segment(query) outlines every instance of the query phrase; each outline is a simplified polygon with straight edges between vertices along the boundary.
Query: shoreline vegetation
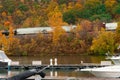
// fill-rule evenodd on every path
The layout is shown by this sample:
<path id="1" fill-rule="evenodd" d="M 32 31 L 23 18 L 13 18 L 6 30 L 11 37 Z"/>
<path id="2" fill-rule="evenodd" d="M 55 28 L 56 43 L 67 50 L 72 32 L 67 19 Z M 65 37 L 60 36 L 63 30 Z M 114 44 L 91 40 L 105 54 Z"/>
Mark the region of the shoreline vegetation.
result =
<path id="1" fill-rule="evenodd" d="M 53 55 L 51 54 L 60 55 L 73 55 L 77 54 L 82 55 L 86 54 L 91 55 L 105 55 L 108 51 L 112 54 L 113 54 L 120 51 L 119 49 L 117 49 L 120 44 L 120 0 L 14 0 L 3 0 L 1 1 L 0 2 L 0 31 L 1 29 L 0 36 L 0 49 L 6 51 L 4 52 L 8 54 L 6 55 L 17 56 L 44 55 L 48 54 Z M 53 31 L 46 34 L 23 35 L 14 35 L 13 31 L 18 28 L 39 27 L 41 26 L 43 27 L 46 26 L 50 26 L 53 30 Z M 103 23 L 108 23 L 110 22 L 117 22 L 118 26 L 116 30 L 114 31 L 106 31 L 105 28 L 105 24 Z M 77 27 L 69 32 L 69 33 L 66 32 L 60 27 L 65 25 L 69 26 L 74 25 L 78 26 Z M 3 30 L 9 30 L 9 34 L 10 35 L 6 36 L 2 34 Z"/>

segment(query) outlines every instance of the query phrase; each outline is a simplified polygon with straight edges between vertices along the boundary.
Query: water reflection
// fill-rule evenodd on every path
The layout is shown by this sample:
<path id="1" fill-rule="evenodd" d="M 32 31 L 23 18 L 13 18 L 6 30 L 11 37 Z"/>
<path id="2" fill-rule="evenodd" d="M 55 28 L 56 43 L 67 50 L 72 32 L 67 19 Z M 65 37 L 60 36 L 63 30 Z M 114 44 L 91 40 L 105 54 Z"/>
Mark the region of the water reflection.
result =
<path id="1" fill-rule="evenodd" d="M 27 57 L 8 57 L 14 61 L 19 61 L 21 65 L 22 64 L 30 64 L 33 62 L 31 61 L 39 60 L 37 61 L 41 60 L 42 62 L 42 64 L 50 64 L 50 59 L 54 59 L 57 58 L 58 65 L 59 64 L 80 64 L 82 60 L 84 63 L 92 63 L 90 62 L 95 63 L 100 63 L 101 60 L 105 60 L 105 57 L 103 56 L 90 56 L 82 55 L 84 56 L 77 55 L 73 55 L 71 56 L 36 56 L 32 57 L 34 56 L 29 57 L 31 56 Z"/>
<path id="2" fill-rule="evenodd" d="M 81 71 L 76 72 L 75 70 L 45 70 L 44 73 L 45 71 L 47 78 L 48 76 L 52 78 L 53 77 L 78 77 L 76 78 L 83 77 L 95 77 L 89 73 L 85 72 L 79 72 Z M 4 70 L 0 70 L 0 78 L 6 78 L 11 77 L 20 73 L 24 71 L 25 70 L 15 70 L 7 71 L 5 68 Z"/>
<path id="3" fill-rule="evenodd" d="M 9 71 L 6 69 L 0 69 L 0 78 L 7 78 L 15 75 L 20 73 L 20 71 L 19 70 L 15 70 Z"/>
<path id="4" fill-rule="evenodd" d="M 0 78 L 6 78 L 4 77 L 8 76 L 8 71 L 4 69 L 0 69 Z"/>

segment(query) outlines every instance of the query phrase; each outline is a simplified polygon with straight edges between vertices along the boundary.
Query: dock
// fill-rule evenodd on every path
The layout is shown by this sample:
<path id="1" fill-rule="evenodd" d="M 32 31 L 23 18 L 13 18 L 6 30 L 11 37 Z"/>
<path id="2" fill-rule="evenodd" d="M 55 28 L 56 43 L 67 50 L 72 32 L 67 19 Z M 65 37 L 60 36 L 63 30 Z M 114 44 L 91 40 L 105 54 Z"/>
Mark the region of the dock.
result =
<path id="1" fill-rule="evenodd" d="M 36 68 L 41 69 L 48 66 L 48 65 L 50 66 L 46 69 L 79 69 L 88 68 L 101 67 L 112 65 L 114 65 L 110 62 L 112 61 L 101 61 L 101 63 L 100 64 L 92 63 L 83 63 L 83 62 L 79 64 L 60 64 L 54 63 L 56 64 L 49 63 L 51 64 L 42 64 L 41 61 L 32 61 L 32 64 L 19 64 L 19 61 L 15 61 L 11 63 L 11 65 L 4 67 L 0 67 L 0 69 L 4 69 L 2 68 L 9 69 L 7 68 L 12 69 L 24 69 L 29 70 L 27 69 L 32 69 Z"/>
<path id="2" fill-rule="evenodd" d="M 23 69 L 27 70 L 36 68 L 40 69 L 45 68 L 45 69 L 53 70 L 53 69 L 57 70 L 61 69 L 62 70 L 67 70 L 65 69 L 69 70 L 73 69 L 71 70 L 79 70 L 84 68 L 88 68 L 89 66 L 89 68 L 98 67 L 109 66 L 109 65 L 105 63 L 105 65 L 103 64 L 87 63 L 82 63 L 80 64 L 60 64 L 54 65 L 45 64 L 37 65 L 39 64 L 35 65 L 37 64 L 32 65 L 34 64 L 22 65 L 16 64 L 15 66 L 15 64 L 10 66 L 11 71 L 13 69 Z M 37 79 L 37 75 L 33 76 L 32 76 L 26 79 L 27 80 L 117 80 L 120 78 L 114 78 L 116 79 L 112 78 L 111 79 L 107 78 L 101 78 L 89 77 L 85 78 L 87 77 L 75 77 L 61 76 L 46 76 L 45 78 L 41 78 L 38 74 L 38 78 Z M 47 67 L 48 65 L 50 66 L 48 67 Z M 44 67 L 46 67 L 48 68 L 46 68 Z M 6 68 L 7 70 L 7 67 Z"/>
<path id="3" fill-rule="evenodd" d="M 107 66 L 107 65 L 93 64 L 61 64 L 57 65 L 49 65 L 49 67 L 45 69 L 57 69 L 55 70 L 62 69 L 78 69 L 89 68 L 100 67 Z M 29 70 L 27 69 L 32 69 L 36 68 L 41 69 L 48 66 L 47 64 L 42 64 L 44 65 L 13 65 L 9 66 L 10 69 L 24 69 Z M 0 69 L 4 69 L 3 68 L 7 69 L 8 67 L 0 67 Z"/>

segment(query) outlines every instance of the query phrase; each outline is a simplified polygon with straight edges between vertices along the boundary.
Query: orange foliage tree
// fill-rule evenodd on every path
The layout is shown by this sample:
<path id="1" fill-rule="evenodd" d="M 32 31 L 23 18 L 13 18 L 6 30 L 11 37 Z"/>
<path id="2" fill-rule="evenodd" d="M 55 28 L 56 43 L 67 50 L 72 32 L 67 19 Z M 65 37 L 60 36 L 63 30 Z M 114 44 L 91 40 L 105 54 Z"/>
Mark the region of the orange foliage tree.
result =
<path id="1" fill-rule="evenodd" d="M 56 7 L 53 12 L 50 13 L 48 17 L 49 17 L 49 25 L 52 27 L 53 31 L 53 43 L 56 45 L 60 39 L 60 37 L 63 33 L 64 34 L 65 31 L 63 30 L 62 26 L 64 23 L 62 20 L 62 15 L 58 8 L 59 7 Z"/>
<path id="2" fill-rule="evenodd" d="M 13 27 L 10 26 L 9 31 L 9 35 L 7 39 L 8 41 L 8 50 L 9 52 L 7 53 L 12 54 L 15 52 L 18 52 L 20 48 L 21 47 L 20 42 L 18 38 L 15 38 L 14 34 L 14 30 Z"/>
<path id="3" fill-rule="evenodd" d="M 19 39 L 18 39 L 14 37 L 14 32 L 13 32 L 13 28 L 11 26 L 9 30 L 9 36 L 6 36 L 2 34 L 2 32 L 0 32 L 0 49 L 5 51 L 8 55 L 11 55 L 12 53 L 16 52 L 16 51 L 19 52 L 17 51 L 18 49 L 16 49 L 20 47 L 20 45 L 19 45 Z M 16 51 L 15 51 L 16 50 Z"/>
<path id="4" fill-rule="evenodd" d="M 7 16 L 6 12 L 2 12 L 2 17 L 6 17 Z"/>
<path id="5" fill-rule="evenodd" d="M 2 50 L 6 51 L 8 48 L 8 41 L 5 35 L 3 35 L 1 36 L 1 40 L 2 48 L 1 46 Z"/>
<path id="6" fill-rule="evenodd" d="M 0 48 L 2 51 L 2 31 L 0 31 Z"/>
<path id="7" fill-rule="evenodd" d="M 78 1 L 75 5 L 74 8 L 80 10 L 84 7 L 82 5 L 81 2 Z"/>
<path id="8" fill-rule="evenodd" d="M 9 21 L 5 21 L 4 24 L 6 30 L 10 29 L 9 28 L 10 23 L 11 24 Z"/>
<path id="9" fill-rule="evenodd" d="M 14 40 L 14 34 L 13 29 L 14 28 L 10 27 L 9 32 L 9 39 L 8 37 L 9 41 L 10 46 Z"/>

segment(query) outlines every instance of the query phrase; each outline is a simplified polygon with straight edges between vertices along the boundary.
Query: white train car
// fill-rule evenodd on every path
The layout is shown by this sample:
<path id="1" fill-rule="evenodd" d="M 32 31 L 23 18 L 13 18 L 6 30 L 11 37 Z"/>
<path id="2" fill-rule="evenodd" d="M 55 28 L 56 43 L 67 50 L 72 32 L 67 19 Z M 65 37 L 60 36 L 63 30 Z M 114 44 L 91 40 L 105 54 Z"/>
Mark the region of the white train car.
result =
<path id="1" fill-rule="evenodd" d="M 15 30 L 15 34 L 18 35 L 24 35 L 31 34 L 44 33 L 48 33 L 53 31 L 53 28 L 49 27 L 36 27 L 32 28 L 19 28 Z M 62 26 L 62 27 L 66 32 L 70 32 L 71 30 L 76 28 L 76 26 Z"/>
<path id="2" fill-rule="evenodd" d="M 36 27 L 34 28 L 19 28 L 15 30 L 17 35 L 25 35 L 30 34 L 43 33 L 47 33 L 52 31 L 52 28 L 50 27 Z"/>
<path id="3" fill-rule="evenodd" d="M 105 27 L 107 31 L 112 31 L 116 30 L 116 29 L 118 25 L 116 22 L 112 22 L 114 23 L 107 23 L 106 22 Z"/>
<path id="4" fill-rule="evenodd" d="M 74 25 L 72 26 L 62 26 L 62 27 L 66 32 L 70 32 L 72 30 L 76 28 L 76 26 Z"/>

